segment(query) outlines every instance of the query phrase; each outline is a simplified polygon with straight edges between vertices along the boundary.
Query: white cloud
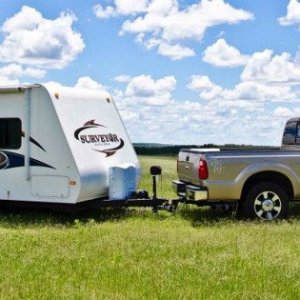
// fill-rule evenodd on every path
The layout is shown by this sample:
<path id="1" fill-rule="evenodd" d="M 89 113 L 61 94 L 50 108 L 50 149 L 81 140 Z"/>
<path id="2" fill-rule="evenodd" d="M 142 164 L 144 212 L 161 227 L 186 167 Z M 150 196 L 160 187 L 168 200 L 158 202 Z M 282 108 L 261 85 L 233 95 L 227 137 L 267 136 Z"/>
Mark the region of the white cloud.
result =
<path id="1" fill-rule="evenodd" d="M 249 101 L 259 101 L 278 102 L 295 101 L 297 100 L 297 96 L 292 90 L 290 86 L 274 85 L 269 85 L 257 82 L 242 82 L 237 84 L 233 90 L 224 90 L 224 95 L 225 99 L 239 99 Z"/>
<path id="2" fill-rule="evenodd" d="M 191 49 L 187 47 L 182 47 L 181 45 L 177 44 L 173 45 L 163 42 L 162 41 L 159 45 L 158 49 L 158 53 L 164 56 L 166 56 L 173 60 L 180 60 L 186 57 L 190 57 L 195 55 L 195 52 Z"/>
<path id="3" fill-rule="evenodd" d="M 113 6 L 108 6 L 104 7 L 100 4 L 98 4 L 94 6 L 93 9 L 96 16 L 101 19 L 105 19 L 117 16 L 117 13 Z"/>
<path id="4" fill-rule="evenodd" d="M 80 88 L 82 88 L 96 90 L 104 91 L 105 89 L 105 87 L 100 83 L 94 80 L 89 77 L 85 76 L 86 77 L 80 77 L 75 85 L 75 87 Z"/>
<path id="5" fill-rule="evenodd" d="M 126 83 L 130 82 L 131 78 L 131 76 L 124 74 L 122 74 L 117 76 L 113 79 L 116 81 L 122 83 Z"/>
<path id="6" fill-rule="evenodd" d="M 280 55 L 273 55 L 273 50 L 266 49 L 265 51 L 259 52 L 254 53 L 251 58 L 250 58 L 241 75 L 241 81 L 255 81 L 275 83 L 300 83 L 300 65 L 299 65 L 292 61 L 290 54 L 285 52 Z"/>
<path id="7" fill-rule="evenodd" d="M 19 80 L 17 79 L 12 79 L 4 76 L 0 74 L 0 86 L 14 86 L 19 84 Z"/>
<path id="8" fill-rule="evenodd" d="M 175 89 L 177 81 L 174 76 L 167 76 L 157 80 L 154 80 L 151 76 L 147 75 L 141 75 L 132 78 L 128 84 L 125 92 L 125 96 L 132 98 L 133 100 L 143 104 L 154 105 L 160 106 L 169 103 L 172 99 L 171 92 Z"/>
<path id="9" fill-rule="evenodd" d="M 194 75 L 191 77 L 191 81 L 188 87 L 193 90 L 202 90 L 215 88 L 216 86 L 210 79 L 208 76 L 204 75 L 205 76 L 199 75 Z"/>
<path id="10" fill-rule="evenodd" d="M 201 99 L 208 100 L 213 100 L 222 97 L 223 93 L 223 88 L 217 85 L 210 80 L 208 76 L 197 75 L 193 75 L 189 84 L 188 83 L 188 88 L 195 91 L 199 92 L 199 95 Z"/>
<path id="11" fill-rule="evenodd" d="M 5 77 L 11 78 L 28 77 L 37 78 L 41 78 L 45 76 L 46 72 L 45 70 L 28 67 L 24 68 L 23 66 L 15 64 L 10 64 L 1 68 L 0 69 L 0 74 Z"/>
<path id="12" fill-rule="evenodd" d="M 84 48 L 85 46 L 80 34 L 76 32 L 71 28 L 76 18 L 72 13 L 62 13 L 57 19 L 51 20 L 43 18 L 40 12 L 33 8 L 27 6 L 23 6 L 20 12 L 5 21 L 1 28 L 4 38 L 3 42 L 0 45 L 0 60 L 3 62 L 16 62 L 20 64 L 24 64 L 37 66 L 45 68 L 51 68 L 60 69 L 64 67 L 74 60 L 77 56 Z"/>
<path id="13" fill-rule="evenodd" d="M 128 20 L 123 24 L 122 29 L 123 32 L 141 33 L 151 32 L 155 34 L 159 33 L 164 40 L 171 41 L 180 40 L 190 38 L 200 40 L 208 28 L 216 25 L 226 23 L 233 24 L 242 21 L 252 19 L 253 15 L 240 9 L 236 9 L 222 0 L 203 0 L 197 4 L 191 5 L 181 11 L 177 1 L 166 1 L 167 5 L 158 5 L 162 0 L 152 0 L 149 4 L 147 12 L 143 17 L 139 17 L 132 21 Z"/>
<path id="14" fill-rule="evenodd" d="M 229 45 L 224 39 L 218 39 L 217 42 L 210 46 L 204 51 L 203 60 L 203 61 L 218 67 L 234 67 L 241 66 L 246 64 L 249 58 L 250 57 L 246 55 L 242 55 L 239 50 L 234 47 Z"/>
<path id="15" fill-rule="evenodd" d="M 208 28 L 222 24 L 235 24 L 247 20 L 253 19 L 253 15 L 250 13 L 241 9 L 237 9 L 227 3 L 223 0 L 203 0 L 196 4 L 189 5 L 183 9 L 180 8 L 179 0 L 149 0 L 140 1 L 139 5 L 134 5 L 128 0 L 124 1 L 123 7 L 120 6 L 121 0 L 114 0 L 114 5 L 104 7 L 98 4 L 94 9 L 96 15 L 100 18 L 107 18 L 119 15 L 130 16 L 122 25 L 120 32 L 121 35 L 127 33 L 136 34 L 136 41 L 142 44 L 148 49 L 157 48 L 157 52 L 172 59 L 180 59 L 195 55 L 194 51 L 183 44 L 186 40 L 193 40 L 200 41 Z"/>
<path id="16" fill-rule="evenodd" d="M 238 83 L 233 89 L 226 89 L 214 83 L 207 76 L 197 75 L 191 76 L 191 79 L 188 88 L 199 93 L 199 97 L 204 100 L 215 101 L 219 101 L 222 105 L 226 105 L 226 101 L 232 106 L 245 108 L 245 103 L 248 103 L 247 107 L 254 106 L 259 102 L 284 102 L 288 101 L 292 102 L 297 101 L 298 95 L 297 93 L 293 91 L 292 87 L 288 85 L 272 85 L 254 81 L 247 81 Z"/>
<path id="17" fill-rule="evenodd" d="M 2 86 L 13 85 L 17 85 L 20 83 L 20 79 L 25 77 L 36 78 L 41 78 L 45 76 L 46 72 L 45 70 L 28 67 L 24 67 L 20 65 L 14 64 L 10 64 L 0 68 L 0 85 Z"/>
<path id="18" fill-rule="evenodd" d="M 299 2 L 296 0 L 290 0 L 290 1 L 287 7 L 287 12 L 286 16 L 278 18 L 280 25 L 285 26 L 295 24 L 300 24 L 300 2 Z"/>
<path id="19" fill-rule="evenodd" d="M 96 4 L 93 8 L 95 14 L 98 18 L 102 19 L 120 16 L 121 15 L 135 15 L 136 13 L 140 13 L 145 12 L 147 7 L 148 1 L 144 0 L 115 0 L 114 2 L 114 6 L 104 6 L 100 4 Z"/>
<path id="20" fill-rule="evenodd" d="M 252 126 L 258 125 L 250 120 L 241 118 L 241 111 L 248 114 L 250 118 L 259 113 L 264 113 L 264 103 L 255 101 L 251 102 L 239 99 L 223 98 L 227 90 L 222 88 L 214 83 L 206 76 L 202 76 L 198 75 L 193 77 L 190 87 L 202 93 L 211 93 L 215 88 L 219 93 L 219 97 L 211 97 L 210 101 L 179 101 L 175 99 L 172 94 L 176 87 L 176 79 L 172 76 L 165 77 L 155 80 L 150 75 L 141 75 L 133 78 L 124 91 L 119 91 L 114 94 L 116 102 L 131 137 L 134 141 L 145 142 L 153 141 L 164 143 L 184 144 L 193 142 L 194 144 L 237 142 L 244 143 L 253 139 L 257 135 L 254 130 L 248 137 L 242 139 L 241 126 L 246 130 L 252 131 Z M 227 130 L 219 129 L 229 128 L 233 132 L 229 139 Z M 139 126 L 136 125 L 138 121 Z"/>
<path id="21" fill-rule="evenodd" d="M 63 86 L 61 83 L 54 81 L 50 81 L 46 82 L 41 83 L 46 86 L 48 88 L 54 89 L 58 89 Z"/>
<path id="22" fill-rule="evenodd" d="M 131 78 L 124 90 L 113 90 L 113 96 L 132 141 L 138 142 L 152 142 L 182 144 L 193 144 L 216 143 L 221 144 L 230 143 L 247 144 L 280 145 L 281 135 L 284 124 L 289 117 L 300 113 L 300 109 L 296 109 L 285 101 L 276 109 L 266 106 L 272 101 L 265 96 L 276 97 L 277 91 L 265 90 L 266 86 L 255 82 L 242 82 L 232 89 L 226 89 L 216 84 L 206 76 L 197 75 L 192 77 L 189 87 L 200 93 L 208 93 L 215 89 L 218 90 L 218 95 L 207 101 L 203 99 L 196 101 L 174 99 L 173 93 L 176 88 L 176 80 L 174 76 L 170 76 L 154 79 L 149 75 L 144 74 Z M 79 78 L 75 86 L 97 89 L 101 89 L 102 84 L 88 77 Z M 285 93 L 289 91 L 281 91 Z"/>
<path id="23" fill-rule="evenodd" d="M 284 125 L 288 118 L 299 115 L 300 111 L 298 108 L 300 101 L 300 66 L 296 56 L 294 60 L 289 52 L 275 55 L 272 50 L 265 49 L 264 51 L 255 53 L 248 59 L 244 69 L 241 74 L 241 81 L 231 89 L 223 87 L 213 82 L 208 76 L 200 75 L 192 75 L 188 87 L 199 94 L 199 100 L 202 105 L 202 113 L 206 113 L 211 108 L 215 113 L 214 118 L 223 125 L 222 127 L 230 128 L 230 136 L 225 137 L 216 130 L 213 134 L 220 141 L 240 143 L 280 145 L 281 140 L 281 136 Z M 204 133 L 208 139 L 209 141 L 209 133 Z M 213 122 L 212 128 L 217 128 Z M 199 121 L 200 126 L 202 126 L 201 121 Z"/>
<path id="24" fill-rule="evenodd" d="M 286 107 L 285 107 L 280 106 L 276 108 L 273 112 L 273 116 L 276 118 L 283 118 L 285 119 L 290 118 L 294 116 L 295 116 L 295 112 L 292 110 Z"/>

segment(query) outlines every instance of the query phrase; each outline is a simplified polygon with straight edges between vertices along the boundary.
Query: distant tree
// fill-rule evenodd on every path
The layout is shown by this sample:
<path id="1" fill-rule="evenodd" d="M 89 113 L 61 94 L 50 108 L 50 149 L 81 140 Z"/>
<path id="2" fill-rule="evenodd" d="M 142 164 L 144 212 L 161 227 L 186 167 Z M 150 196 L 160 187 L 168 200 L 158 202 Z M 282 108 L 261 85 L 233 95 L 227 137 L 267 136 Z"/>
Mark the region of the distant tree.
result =
<path id="1" fill-rule="evenodd" d="M 247 145 L 241 144 L 243 145 L 229 144 L 221 145 L 209 144 L 205 144 L 200 146 L 198 145 L 163 145 L 143 144 L 134 144 L 134 146 L 135 150 L 138 155 L 150 155 L 148 156 L 154 155 L 177 156 L 181 148 L 218 148 L 223 150 L 238 149 L 252 150 L 265 149 L 278 149 L 278 147 L 263 146 Z"/>

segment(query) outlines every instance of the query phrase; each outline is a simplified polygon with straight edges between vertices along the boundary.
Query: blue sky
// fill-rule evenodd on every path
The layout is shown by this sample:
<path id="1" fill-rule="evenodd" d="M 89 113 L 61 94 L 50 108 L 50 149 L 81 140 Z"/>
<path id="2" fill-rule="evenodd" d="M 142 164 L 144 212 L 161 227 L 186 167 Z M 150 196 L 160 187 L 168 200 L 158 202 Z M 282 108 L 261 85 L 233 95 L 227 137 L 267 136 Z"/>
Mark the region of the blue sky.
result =
<path id="1" fill-rule="evenodd" d="M 31 82 L 57 82 L 64 85 L 108 90 L 114 97 L 132 140 L 136 142 L 151 142 L 179 144 L 229 143 L 271 145 L 279 145 L 284 124 L 287 118 L 300 115 L 299 99 L 300 93 L 300 2 L 296 0 L 242 0 L 203 0 L 199 1 L 185 0 L 160 0 L 34 1 L 2 0 L 0 4 L 0 85 L 12 85 Z"/>

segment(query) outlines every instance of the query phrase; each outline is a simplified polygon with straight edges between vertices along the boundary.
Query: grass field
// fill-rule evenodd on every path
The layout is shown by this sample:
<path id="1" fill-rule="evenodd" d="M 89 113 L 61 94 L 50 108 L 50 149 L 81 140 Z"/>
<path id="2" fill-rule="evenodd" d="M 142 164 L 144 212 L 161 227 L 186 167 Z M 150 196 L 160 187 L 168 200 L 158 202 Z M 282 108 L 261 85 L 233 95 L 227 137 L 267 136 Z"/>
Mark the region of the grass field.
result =
<path id="1" fill-rule="evenodd" d="M 172 199 L 177 197 L 173 191 L 171 185 L 173 180 L 177 178 L 176 171 L 176 159 L 173 157 L 142 156 L 139 156 L 139 159 L 142 166 L 142 169 L 140 189 L 148 190 L 152 196 L 152 179 L 150 175 L 150 167 L 158 165 L 162 167 L 162 174 L 161 181 L 157 181 L 157 191 L 159 196 L 168 198 Z"/>
<path id="2" fill-rule="evenodd" d="M 229 213 L 213 212 L 209 210 L 190 207 L 181 207 L 175 216 L 164 211 L 156 215 L 146 209 L 92 211 L 76 217 L 67 214 L 36 211 L 1 210 L 0 218 L 0 299 L 6 299 L 300 299 L 300 214 L 296 211 L 289 220 L 278 222 L 239 222 Z M 170 180 L 176 177 L 176 163 L 173 158 L 155 157 L 140 157 L 143 168 L 141 187 L 150 189 L 151 182 L 147 175 L 150 164 L 159 164 L 163 166 L 163 190 L 159 191 L 161 196 L 171 197 Z"/>

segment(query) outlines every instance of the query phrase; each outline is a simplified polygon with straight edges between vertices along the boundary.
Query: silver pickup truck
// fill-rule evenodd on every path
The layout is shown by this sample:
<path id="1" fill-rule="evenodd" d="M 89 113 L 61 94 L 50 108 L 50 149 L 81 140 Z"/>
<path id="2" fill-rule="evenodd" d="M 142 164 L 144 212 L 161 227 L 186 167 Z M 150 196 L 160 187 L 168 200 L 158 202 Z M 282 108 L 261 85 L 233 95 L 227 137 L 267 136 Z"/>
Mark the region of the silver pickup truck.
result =
<path id="1" fill-rule="evenodd" d="M 289 201 L 300 200 L 300 118 L 294 118 L 287 122 L 284 130 L 281 149 L 275 150 L 228 150 L 221 151 L 218 149 L 181 149 L 178 156 L 177 165 L 177 169 L 179 180 L 173 180 L 173 186 L 179 196 L 191 201 L 199 201 L 199 204 L 226 203 L 237 203 L 238 213 L 245 218 L 257 218 L 268 220 L 283 218 L 288 215 Z"/>

